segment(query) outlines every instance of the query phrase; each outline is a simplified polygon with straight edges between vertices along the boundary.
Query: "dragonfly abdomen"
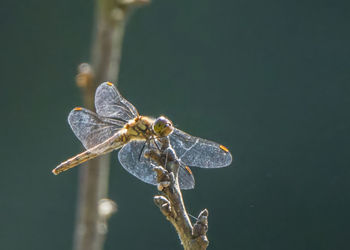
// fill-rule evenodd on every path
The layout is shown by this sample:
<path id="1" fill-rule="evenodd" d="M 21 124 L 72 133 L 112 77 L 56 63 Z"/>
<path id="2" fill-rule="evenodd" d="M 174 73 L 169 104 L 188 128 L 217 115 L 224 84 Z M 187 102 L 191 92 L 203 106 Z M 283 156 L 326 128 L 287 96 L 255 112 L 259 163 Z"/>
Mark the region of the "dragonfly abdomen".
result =
<path id="1" fill-rule="evenodd" d="M 52 172 L 53 173 L 56 175 L 67 170 L 76 166 L 84 162 L 94 158 L 98 155 L 89 151 L 85 151 L 63 162 L 56 167 Z"/>
<path id="2" fill-rule="evenodd" d="M 112 151 L 121 147 L 125 144 L 129 142 L 131 138 L 127 133 L 127 130 L 123 129 L 116 133 L 111 137 L 103 142 L 77 155 L 63 162 L 56 167 L 52 172 L 56 175 L 60 173 L 76 166 L 82 163 L 101 155 L 106 154 Z"/>

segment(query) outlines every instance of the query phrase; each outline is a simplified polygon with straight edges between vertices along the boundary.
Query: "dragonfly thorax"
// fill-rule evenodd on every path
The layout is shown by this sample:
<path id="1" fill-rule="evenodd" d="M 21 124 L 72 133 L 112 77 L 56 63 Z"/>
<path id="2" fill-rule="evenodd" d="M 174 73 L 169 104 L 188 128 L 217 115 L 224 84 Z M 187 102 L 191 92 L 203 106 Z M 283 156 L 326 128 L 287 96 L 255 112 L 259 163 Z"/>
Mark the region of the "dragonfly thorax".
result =
<path id="1" fill-rule="evenodd" d="M 131 139 L 141 139 L 141 140 L 150 138 L 153 134 L 152 129 L 152 125 L 154 120 L 148 117 L 144 116 L 139 116 L 131 120 L 125 125 L 125 129 L 127 130 L 127 135 L 131 137 Z"/>

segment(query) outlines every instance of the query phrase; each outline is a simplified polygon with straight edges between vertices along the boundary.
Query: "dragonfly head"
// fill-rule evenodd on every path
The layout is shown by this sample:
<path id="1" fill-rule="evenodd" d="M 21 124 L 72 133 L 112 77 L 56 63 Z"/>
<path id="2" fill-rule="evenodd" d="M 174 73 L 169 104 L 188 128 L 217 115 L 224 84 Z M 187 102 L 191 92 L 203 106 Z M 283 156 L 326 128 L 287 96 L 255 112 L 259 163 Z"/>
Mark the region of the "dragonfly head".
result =
<path id="1" fill-rule="evenodd" d="M 163 116 L 159 116 L 155 121 L 152 126 L 153 130 L 158 137 L 164 137 L 170 135 L 173 131 L 174 129 L 171 121 Z"/>

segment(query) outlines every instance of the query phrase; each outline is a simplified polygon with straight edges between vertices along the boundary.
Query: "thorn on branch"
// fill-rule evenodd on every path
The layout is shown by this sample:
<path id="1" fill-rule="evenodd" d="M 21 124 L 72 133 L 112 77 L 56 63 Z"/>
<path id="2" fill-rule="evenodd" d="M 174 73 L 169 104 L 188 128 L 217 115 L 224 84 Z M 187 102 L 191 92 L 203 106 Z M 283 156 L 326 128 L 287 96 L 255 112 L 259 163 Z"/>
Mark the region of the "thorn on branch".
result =
<path id="1" fill-rule="evenodd" d="M 196 222 L 195 223 L 193 227 L 192 234 L 194 238 L 196 238 L 200 236 L 205 236 L 208 230 L 208 211 L 207 209 L 203 209 L 205 210 L 201 211 Z"/>
<path id="2" fill-rule="evenodd" d="M 169 181 L 170 180 L 169 173 L 167 170 L 160 166 L 157 166 L 152 169 L 156 172 L 157 176 L 157 182 Z"/>
<path id="3" fill-rule="evenodd" d="M 166 217 L 170 216 L 172 208 L 169 200 L 163 196 L 155 196 L 154 199 L 155 204 L 158 206 L 161 211 Z"/>

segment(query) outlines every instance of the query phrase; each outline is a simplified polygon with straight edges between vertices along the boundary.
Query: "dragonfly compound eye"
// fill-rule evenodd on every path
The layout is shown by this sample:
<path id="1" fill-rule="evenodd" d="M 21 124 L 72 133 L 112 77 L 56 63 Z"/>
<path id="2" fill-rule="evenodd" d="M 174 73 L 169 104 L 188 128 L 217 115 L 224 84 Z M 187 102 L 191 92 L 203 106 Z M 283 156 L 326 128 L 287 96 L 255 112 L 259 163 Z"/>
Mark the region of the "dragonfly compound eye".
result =
<path id="1" fill-rule="evenodd" d="M 162 116 L 158 118 L 157 118 L 153 125 L 153 129 L 156 135 L 160 137 L 162 137 L 167 136 L 173 132 L 173 128 L 172 124 L 170 120 Z"/>

